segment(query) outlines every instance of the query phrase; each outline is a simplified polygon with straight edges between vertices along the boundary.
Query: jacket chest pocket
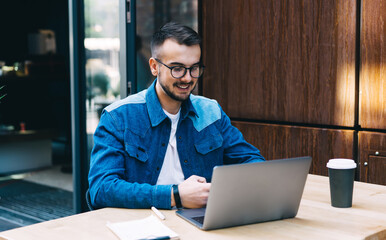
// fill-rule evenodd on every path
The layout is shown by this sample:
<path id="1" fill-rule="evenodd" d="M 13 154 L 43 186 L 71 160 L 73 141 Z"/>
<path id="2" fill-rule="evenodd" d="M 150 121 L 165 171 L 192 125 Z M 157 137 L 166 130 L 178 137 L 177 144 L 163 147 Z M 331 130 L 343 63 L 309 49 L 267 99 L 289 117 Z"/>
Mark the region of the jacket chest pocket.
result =
<path id="1" fill-rule="evenodd" d="M 211 152 L 222 147 L 223 143 L 223 139 L 221 135 L 219 134 L 214 135 L 210 134 L 210 135 L 206 137 L 201 139 L 199 142 L 195 143 L 195 148 L 197 152 L 203 155 L 206 155 Z"/>
<path id="2" fill-rule="evenodd" d="M 147 148 L 146 140 L 145 136 L 141 136 L 127 129 L 124 135 L 125 149 L 128 156 L 137 160 L 140 162 L 145 163 L 149 158 Z"/>
<path id="3" fill-rule="evenodd" d="M 146 162 L 148 159 L 149 158 L 146 150 L 143 148 L 142 147 L 129 144 L 125 144 L 125 149 L 127 153 L 130 157 L 134 158 L 141 162 Z"/>

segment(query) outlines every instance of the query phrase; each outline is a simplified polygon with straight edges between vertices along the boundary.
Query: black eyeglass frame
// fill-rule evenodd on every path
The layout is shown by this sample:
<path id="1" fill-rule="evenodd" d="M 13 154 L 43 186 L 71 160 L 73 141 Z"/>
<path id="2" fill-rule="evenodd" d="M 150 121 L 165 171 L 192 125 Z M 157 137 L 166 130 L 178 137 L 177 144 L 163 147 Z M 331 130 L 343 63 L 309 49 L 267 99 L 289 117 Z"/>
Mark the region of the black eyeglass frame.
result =
<path id="1" fill-rule="evenodd" d="M 181 79 L 182 78 L 186 75 L 188 69 L 189 71 L 189 73 L 192 78 L 197 78 L 201 77 L 204 72 L 205 66 L 203 64 L 199 63 L 198 67 L 203 69 L 202 70 L 198 77 L 196 77 L 192 76 L 191 69 L 192 69 L 198 65 L 194 65 L 188 68 L 182 65 L 173 66 L 171 67 L 163 63 L 163 62 L 156 58 L 154 58 L 157 62 L 163 65 L 169 69 L 170 69 L 171 76 L 177 79 Z M 173 74 L 173 69 L 178 67 L 181 68 L 181 67 L 185 69 L 184 74 L 180 77 L 175 77 Z"/>

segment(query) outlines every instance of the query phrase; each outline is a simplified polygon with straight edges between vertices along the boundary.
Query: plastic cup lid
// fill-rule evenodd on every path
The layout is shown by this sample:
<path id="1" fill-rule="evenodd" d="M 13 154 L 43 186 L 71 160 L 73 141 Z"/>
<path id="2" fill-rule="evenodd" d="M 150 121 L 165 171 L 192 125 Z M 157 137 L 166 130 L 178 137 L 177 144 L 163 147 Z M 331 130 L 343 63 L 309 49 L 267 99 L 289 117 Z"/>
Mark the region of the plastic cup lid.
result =
<path id="1" fill-rule="evenodd" d="M 327 164 L 328 169 L 329 168 L 336 169 L 352 169 L 357 167 L 357 165 L 353 160 L 349 159 L 330 159 Z"/>

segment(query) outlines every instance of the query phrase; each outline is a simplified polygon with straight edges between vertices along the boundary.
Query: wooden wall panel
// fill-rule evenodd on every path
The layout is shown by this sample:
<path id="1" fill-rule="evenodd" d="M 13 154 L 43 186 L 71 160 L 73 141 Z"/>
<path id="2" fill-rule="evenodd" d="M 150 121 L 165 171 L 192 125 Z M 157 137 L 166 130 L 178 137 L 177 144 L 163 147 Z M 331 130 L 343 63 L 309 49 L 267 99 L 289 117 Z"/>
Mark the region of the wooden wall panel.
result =
<path id="1" fill-rule="evenodd" d="M 217 99 L 230 117 L 296 122 L 350 126 L 354 126 L 355 84 L 355 27 L 356 1 L 336 0 L 303 1 L 299 0 L 273 1 L 236 0 L 232 1 L 212 0 L 202 2 L 203 61 L 207 67 L 203 79 L 203 95 Z"/>
<path id="2" fill-rule="evenodd" d="M 360 166 L 360 180 L 366 182 L 386 185 L 386 133 L 368 132 L 359 132 L 359 152 L 360 160 L 359 158 Z"/>
<path id="3" fill-rule="evenodd" d="M 386 43 L 386 0 L 367 0 L 362 2 L 362 19 L 361 42 L 360 52 L 361 54 L 360 81 L 360 116 L 359 114 L 360 125 L 365 128 L 386 129 Z"/>
<path id="4" fill-rule="evenodd" d="M 311 128 L 290 126 L 263 124 L 249 123 L 234 121 L 233 125 L 239 129 L 243 134 L 245 139 L 260 150 L 263 156 L 268 160 L 292 157 L 311 156 L 313 159 L 310 173 L 328 176 L 328 172 L 326 165 L 329 159 L 334 158 L 353 158 L 353 141 L 354 131 L 350 130 L 338 130 Z"/>

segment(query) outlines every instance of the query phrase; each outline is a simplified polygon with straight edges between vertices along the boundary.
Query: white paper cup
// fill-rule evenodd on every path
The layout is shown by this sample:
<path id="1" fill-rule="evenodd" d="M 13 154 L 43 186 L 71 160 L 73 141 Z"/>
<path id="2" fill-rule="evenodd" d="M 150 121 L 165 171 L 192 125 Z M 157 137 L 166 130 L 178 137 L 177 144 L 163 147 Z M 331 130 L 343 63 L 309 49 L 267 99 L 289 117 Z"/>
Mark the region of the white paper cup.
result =
<path id="1" fill-rule="evenodd" d="M 330 159 L 327 164 L 329 175 L 330 188 L 331 204 L 334 207 L 347 208 L 352 206 L 353 184 L 354 183 L 355 169 L 357 165 L 352 159 Z"/>

